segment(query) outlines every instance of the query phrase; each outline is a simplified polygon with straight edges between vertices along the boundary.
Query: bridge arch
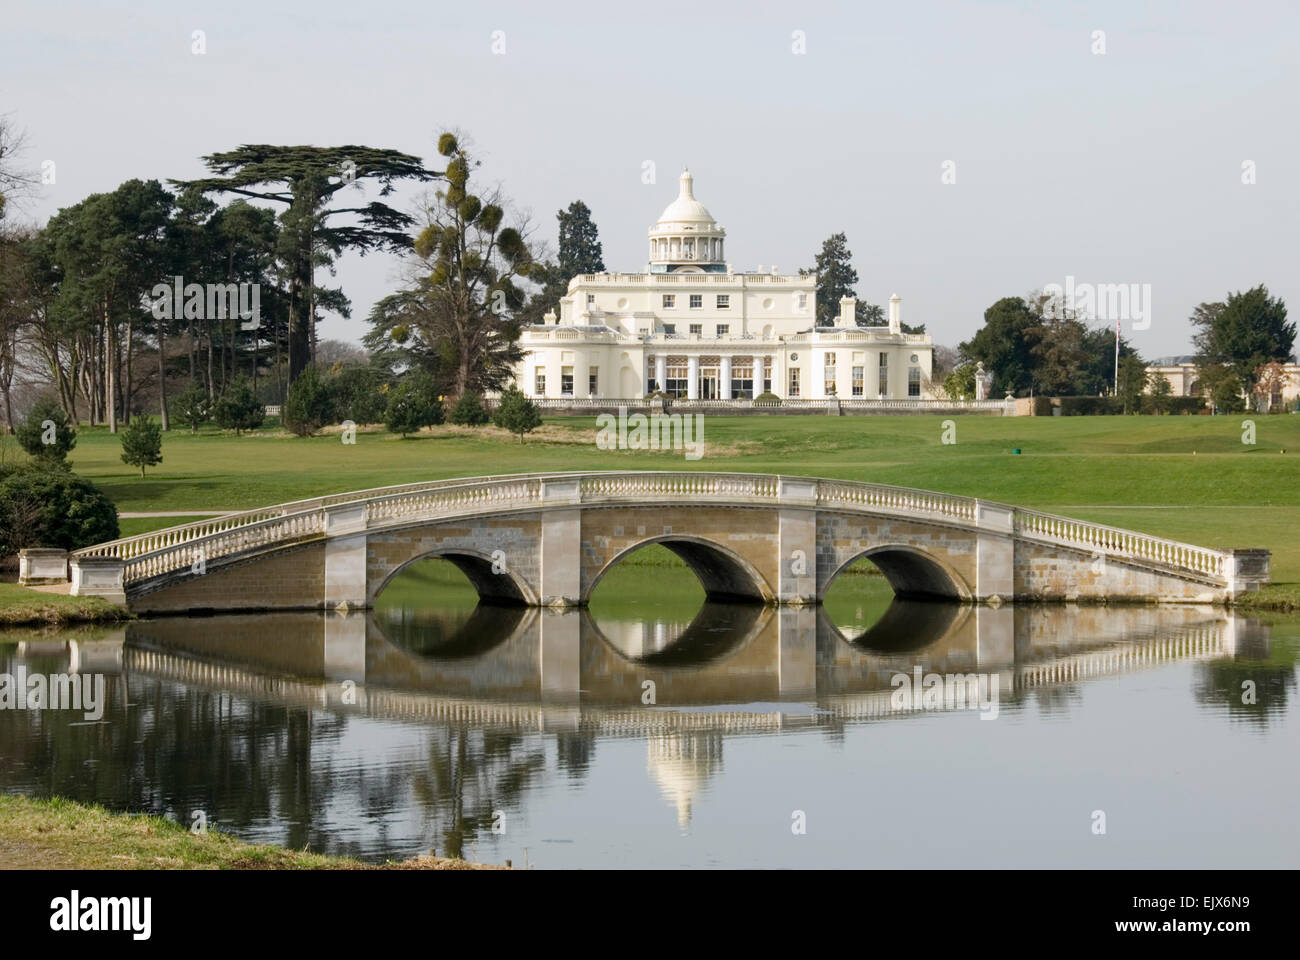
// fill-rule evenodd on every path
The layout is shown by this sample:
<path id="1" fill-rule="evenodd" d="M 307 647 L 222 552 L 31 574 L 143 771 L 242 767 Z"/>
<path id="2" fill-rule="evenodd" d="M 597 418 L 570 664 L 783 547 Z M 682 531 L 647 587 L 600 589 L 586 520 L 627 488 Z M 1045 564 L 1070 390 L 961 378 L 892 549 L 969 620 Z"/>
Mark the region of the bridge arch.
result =
<path id="1" fill-rule="evenodd" d="M 733 551 L 710 539 L 679 534 L 668 534 L 646 538 L 624 548 L 608 560 L 591 578 L 582 595 L 582 604 L 586 606 L 603 577 L 625 557 L 651 544 L 659 543 L 683 560 L 695 575 L 705 591 L 707 602 L 741 602 L 765 604 L 775 602 L 776 593 L 764 577 L 749 563 Z"/>
<path id="2" fill-rule="evenodd" d="M 510 605 L 538 606 L 539 600 L 533 587 L 508 565 L 500 572 L 495 572 L 493 555 L 460 546 L 425 551 L 409 558 L 393 569 L 373 588 L 368 599 L 371 605 L 391 581 L 414 563 L 429 559 L 442 559 L 449 562 L 464 574 L 476 591 L 480 602 Z"/>
<path id="3" fill-rule="evenodd" d="M 819 602 L 824 600 L 827 592 L 842 572 L 860 559 L 870 559 L 888 581 L 898 599 L 913 599 L 970 601 L 975 595 L 969 584 L 950 565 L 912 544 L 894 543 L 877 545 L 846 557 L 820 583 L 817 597 Z"/>

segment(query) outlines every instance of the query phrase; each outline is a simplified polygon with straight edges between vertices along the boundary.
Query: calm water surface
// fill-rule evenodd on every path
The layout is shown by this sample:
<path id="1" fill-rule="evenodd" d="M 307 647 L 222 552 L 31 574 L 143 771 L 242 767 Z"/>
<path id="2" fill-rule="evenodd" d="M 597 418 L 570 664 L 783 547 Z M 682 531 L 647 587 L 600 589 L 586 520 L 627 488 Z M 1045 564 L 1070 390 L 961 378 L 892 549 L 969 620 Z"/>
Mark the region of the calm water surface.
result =
<path id="1" fill-rule="evenodd" d="M 0 672 L 104 674 L 107 706 L 99 722 L 74 711 L 0 710 L 0 790 L 62 796 L 189 821 L 194 810 L 241 838 L 381 861 L 429 851 L 541 868 L 627 866 L 1051 866 L 1294 867 L 1300 858 L 1297 674 L 1300 622 L 1249 620 L 1212 607 L 1028 607 L 992 609 L 894 603 L 880 577 L 845 577 L 820 611 L 705 604 L 692 575 L 682 568 L 623 566 L 607 576 L 590 611 L 558 613 L 479 606 L 459 575 L 431 562 L 412 569 L 366 615 L 283 614 L 153 620 L 112 629 L 0 634 Z M 1094 835 L 1095 811 L 1105 811 L 1106 833 Z"/>

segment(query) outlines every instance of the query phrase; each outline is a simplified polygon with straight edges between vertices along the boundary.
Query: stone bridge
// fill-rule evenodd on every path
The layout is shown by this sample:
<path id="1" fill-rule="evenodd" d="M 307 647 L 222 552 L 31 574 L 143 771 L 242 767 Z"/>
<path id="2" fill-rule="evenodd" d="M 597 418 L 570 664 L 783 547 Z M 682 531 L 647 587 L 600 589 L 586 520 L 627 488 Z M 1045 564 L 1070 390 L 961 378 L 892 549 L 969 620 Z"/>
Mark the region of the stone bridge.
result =
<path id="1" fill-rule="evenodd" d="M 710 600 L 800 605 L 819 603 L 840 572 L 860 558 L 870 557 L 900 597 L 980 602 L 1053 601 L 1225 602 L 1268 581 L 1267 550 L 1216 550 L 972 498 L 874 484 L 778 475 L 670 472 L 589 472 L 454 479 L 361 491 L 275 506 L 143 534 L 77 551 L 70 558 L 72 593 L 117 598 L 137 613 L 371 607 L 386 584 L 408 564 L 427 557 L 444 557 L 464 572 L 485 601 L 534 606 L 584 606 L 605 573 L 631 551 L 661 542 L 695 571 Z"/>

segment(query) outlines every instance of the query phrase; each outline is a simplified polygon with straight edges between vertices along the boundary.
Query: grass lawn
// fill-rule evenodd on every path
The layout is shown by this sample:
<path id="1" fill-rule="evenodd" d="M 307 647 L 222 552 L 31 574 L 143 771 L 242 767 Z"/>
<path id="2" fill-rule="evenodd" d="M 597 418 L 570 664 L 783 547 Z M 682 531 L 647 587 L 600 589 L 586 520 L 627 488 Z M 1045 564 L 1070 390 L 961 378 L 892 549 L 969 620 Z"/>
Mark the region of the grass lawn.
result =
<path id="1" fill-rule="evenodd" d="M 1300 415 L 1255 416 L 1257 444 L 1242 444 L 1242 416 L 1006 418 L 956 415 L 956 444 L 942 444 L 944 416 L 848 417 L 807 416 L 729 417 L 706 415 L 704 423 L 705 456 L 696 462 L 668 452 L 601 450 L 595 446 L 595 418 L 556 418 L 521 445 L 497 430 L 444 427 L 404 440 L 377 429 L 359 432 L 356 444 L 341 444 L 338 432 L 304 440 L 271 429 L 238 437 L 211 430 L 194 435 L 178 430 L 165 435 L 162 464 L 142 479 L 120 460 L 120 441 L 101 428 L 82 428 L 70 457 L 76 470 L 102 486 L 123 512 L 240 509 L 369 487 L 450 477 L 538 471 L 656 469 L 787 473 L 896 484 L 991 499 L 1116 525 L 1214 547 L 1265 547 L 1273 550 L 1274 581 L 1300 582 L 1300 427 Z M 184 522 L 184 517 L 122 521 L 127 533 Z"/>
<path id="2" fill-rule="evenodd" d="M 36 623 L 57 624 L 127 619 L 131 616 L 123 607 L 99 597 L 76 597 L 33 590 L 10 583 L 0 583 L 0 626 Z"/>
<path id="3" fill-rule="evenodd" d="M 197 836 L 181 825 L 160 817 L 117 813 L 63 799 L 38 800 L 20 796 L 0 795 L 0 869 L 374 869 L 358 861 L 265 845 L 247 844 L 212 829 Z M 383 866 L 400 869 L 479 869 L 482 865 L 444 858 L 422 857 Z"/>

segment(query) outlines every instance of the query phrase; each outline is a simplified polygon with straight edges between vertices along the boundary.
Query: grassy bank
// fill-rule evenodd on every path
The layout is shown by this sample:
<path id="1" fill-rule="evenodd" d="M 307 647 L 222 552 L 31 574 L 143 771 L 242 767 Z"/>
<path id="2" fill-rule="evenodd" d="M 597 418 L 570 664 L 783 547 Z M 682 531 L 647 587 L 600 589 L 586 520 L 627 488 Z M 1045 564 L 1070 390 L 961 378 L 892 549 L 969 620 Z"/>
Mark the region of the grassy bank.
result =
<path id="1" fill-rule="evenodd" d="M 9 626 L 31 624 L 49 624 L 53 625 L 113 621 L 131 618 L 125 607 L 97 597 L 77 597 L 33 590 L 10 583 L 0 583 L 0 626 Z"/>
<path id="2" fill-rule="evenodd" d="M 0 795 L 0 869 L 376 869 L 359 861 L 266 845 L 248 844 L 213 830 L 197 836 L 181 825 L 161 817 L 113 813 L 97 807 L 60 799 L 38 800 L 20 796 Z M 383 869 L 496 869 L 487 865 L 434 857 L 422 857 L 411 860 L 384 864 Z"/>

